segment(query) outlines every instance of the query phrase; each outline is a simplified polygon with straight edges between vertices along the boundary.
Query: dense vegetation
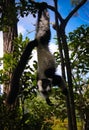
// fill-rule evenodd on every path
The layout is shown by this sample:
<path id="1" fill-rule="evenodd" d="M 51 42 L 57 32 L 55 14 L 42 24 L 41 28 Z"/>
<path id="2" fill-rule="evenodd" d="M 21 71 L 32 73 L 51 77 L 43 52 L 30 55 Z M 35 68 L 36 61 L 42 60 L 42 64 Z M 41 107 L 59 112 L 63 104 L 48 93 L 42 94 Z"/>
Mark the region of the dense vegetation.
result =
<path id="1" fill-rule="evenodd" d="M 10 130 L 11 129 L 19 129 L 23 130 L 28 129 L 34 130 L 38 129 L 45 130 L 45 129 L 50 130 L 55 130 L 65 128 L 65 130 L 68 128 L 67 116 L 67 112 L 65 98 L 61 93 L 60 89 L 54 87 L 52 92 L 51 99 L 52 101 L 55 105 L 52 107 L 48 106 L 45 102 L 42 97 L 40 97 L 36 87 L 36 77 L 37 61 L 33 61 L 31 66 L 29 62 L 28 63 L 21 79 L 21 90 L 18 97 L 19 99 L 19 105 L 17 105 L 14 109 L 10 108 L 7 108 L 7 107 L 4 102 L 6 97 L 5 92 L 4 94 L 0 96 L 0 127 L 3 130 L 6 128 Z M 76 105 L 76 112 L 78 124 L 78 128 L 84 129 L 83 128 L 85 122 L 86 124 L 88 120 L 89 122 L 89 115 L 88 117 L 89 109 L 89 78 L 88 80 L 89 71 L 88 73 L 89 67 L 89 59 L 88 61 L 89 53 L 88 41 L 89 37 L 89 27 L 85 26 L 81 26 L 76 30 L 74 30 L 74 32 L 69 33 L 68 37 L 70 52 L 70 56 L 72 69 L 73 81 L 74 96 Z M 22 35 L 21 35 L 13 41 L 17 49 L 14 55 L 17 55 L 17 59 L 13 60 L 12 55 L 13 54 L 5 54 L 3 59 L 5 64 L 4 70 L 0 70 L 0 78 L 2 82 L 0 83 L 2 83 L 7 80 L 8 82 L 9 80 L 6 73 L 4 72 L 8 72 L 15 67 L 23 50 L 27 43 L 28 43 L 29 39 L 27 38 L 23 41 Z M 56 62 L 59 62 L 59 53 L 55 51 Z M 32 57 L 31 55 L 30 60 Z"/>
<path id="2" fill-rule="evenodd" d="M 78 11 L 80 7 L 84 5 L 88 0 L 82 0 L 74 2 L 74 0 L 71 0 L 73 4 L 72 9 L 66 17 L 64 18 L 59 11 L 58 6 L 58 0 L 53 0 L 54 6 L 49 5 L 45 2 L 39 3 L 34 0 L 0 0 L 0 28 L 3 32 L 3 40 L 4 56 L 1 60 L 1 64 L 3 61 L 3 68 L 0 72 L 0 84 L 3 84 L 4 94 L 0 96 L 0 129 L 5 130 L 26 130 L 24 129 L 39 130 L 57 130 L 62 129 L 77 130 L 77 126 L 81 126 L 81 129 L 89 130 L 89 84 L 89 78 L 88 80 L 89 74 L 89 45 L 88 47 L 89 41 L 89 27 L 85 26 L 80 27 L 73 32 L 66 36 L 66 26 L 71 17 Z M 53 88 L 52 93 L 51 99 L 55 105 L 52 107 L 47 106 L 41 97 L 37 96 L 39 95 L 37 91 L 36 83 L 36 79 L 37 61 L 30 62 L 33 56 L 29 57 L 30 63 L 26 65 L 25 69 L 20 80 L 20 90 L 16 104 L 10 107 L 5 104 L 5 100 L 9 91 L 12 74 L 17 64 L 24 49 L 29 41 L 27 37 L 24 41 L 21 34 L 18 38 L 17 24 L 19 20 L 19 17 L 27 16 L 31 14 L 35 17 L 38 10 L 43 7 L 45 7 L 51 10 L 55 15 L 55 21 L 54 28 L 57 34 L 57 41 L 59 49 L 55 54 L 57 64 L 61 66 L 62 71 L 62 75 L 67 83 L 69 93 L 66 99 L 62 94 L 59 88 Z M 66 121 L 63 124 L 62 121 Z M 76 121 L 78 122 L 76 125 Z"/>

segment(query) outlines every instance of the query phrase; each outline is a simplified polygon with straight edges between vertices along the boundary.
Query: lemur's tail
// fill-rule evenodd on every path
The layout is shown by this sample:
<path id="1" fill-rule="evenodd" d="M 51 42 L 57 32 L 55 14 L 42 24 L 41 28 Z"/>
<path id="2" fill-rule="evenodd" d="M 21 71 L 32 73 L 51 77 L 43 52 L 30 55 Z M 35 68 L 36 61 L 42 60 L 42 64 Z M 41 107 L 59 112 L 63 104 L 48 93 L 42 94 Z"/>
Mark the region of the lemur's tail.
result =
<path id="1" fill-rule="evenodd" d="M 24 51 L 20 59 L 20 61 L 19 61 L 17 66 L 14 72 L 13 72 L 10 86 L 10 88 L 11 86 L 10 91 L 7 97 L 6 103 L 10 105 L 13 105 L 11 104 L 15 103 L 15 101 L 17 97 L 19 90 L 19 82 L 22 74 L 24 70 L 29 57 L 30 56 L 32 51 L 34 48 L 34 47 L 38 46 L 36 45 L 38 44 L 36 39 L 34 40 L 30 42 L 29 42 Z"/>

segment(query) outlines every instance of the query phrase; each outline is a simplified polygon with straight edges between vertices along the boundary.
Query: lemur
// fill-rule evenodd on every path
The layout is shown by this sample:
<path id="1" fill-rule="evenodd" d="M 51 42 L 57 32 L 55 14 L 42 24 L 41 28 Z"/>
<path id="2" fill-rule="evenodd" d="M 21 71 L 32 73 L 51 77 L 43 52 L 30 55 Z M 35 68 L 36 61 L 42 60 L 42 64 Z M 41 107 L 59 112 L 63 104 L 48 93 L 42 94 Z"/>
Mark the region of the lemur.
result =
<path id="1" fill-rule="evenodd" d="M 61 87 L 62 90 L 64 94 L 67 94 L 67 89 L 64 81 L 62 77 L 58 75 L 55 74 L 56 70 L 56 66 L 54 57 L 51 53 L 49 49 L 49 43 L 51 35 L 50 28 L 50 23 L 49 14 L 47 9 L 44 9 L 44 10 L 40 12 L 42 13 L 38 13 L 38 20 L 37 27 L 36 38 L 38 41 L 37 51 L 38 57 L 38 79 L 37 86 L 38 84 L 38 89 L 42 94 L 45 97 L 47 104 L 52 105 L 52 104 L 49 98 L 49 92 L 51 92 L 51 87 L 56 85 L 60 87 Z"/>
<path id="2" fill-rule="evenodd" d="M 11 81 L 11 86 L 9 94 L 7 98 L 7 103 L 11 105 L 12 104 L 14 103 L 18 94 L 19 90 L 19 82 L 22 74 L 24 70 L 29 57 L 30 56 L 32 51 L 35 48 L 33 47 L 37 47 L 38 63 L 37 82 L 38 90 L 42 93 L 45 98 L 48 105 L 52 105 L 52 104 L 49 98 L 49 92 L 51 91 L 51 87 L 56 85 L 60 87 L 65 95 L 67 94 L 67 89 L 64 81 L 62 77 L 58 75 L 55 74 L 56 68 L 55 61 L 53 56 L 50 52 L 48 47 L 49 45 L 49 41 L 51 36 L 50 27 L 49 14 L 47 9 L 41 8 L 38 13 L 38 18 L 36 30 L 36 36 L 34 41 L 29 42 L 25 49 L 15 70 L 13 73 Z"/>

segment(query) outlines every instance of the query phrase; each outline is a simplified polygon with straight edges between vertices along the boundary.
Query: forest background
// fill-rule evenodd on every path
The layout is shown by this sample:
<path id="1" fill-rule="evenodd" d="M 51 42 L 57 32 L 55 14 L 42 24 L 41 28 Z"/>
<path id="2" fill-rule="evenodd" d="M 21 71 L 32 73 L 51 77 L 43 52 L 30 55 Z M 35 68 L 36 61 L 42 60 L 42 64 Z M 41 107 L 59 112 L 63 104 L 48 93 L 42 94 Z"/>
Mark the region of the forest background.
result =
<path id="1" fill-rule="evenodd" d="M 66 80 L 67 84 L 68 82 L 69 95 L 67 99 L 63 96 L 58 88 L 53 88 L 52 98 L 53 102 L 57 105 L 52 108 L 48 106 L 38 95 L 38 93 L 34 87 L 36 84 L 36 77 L 37 61 L 33 60 L 33 67 L 30 66 L 30 64 L 27 64 L 26 68 L 21 78 L 21 91 L 18 97 L 18 101 L 17 106 L 9 109 L 5 104 L 4 101 L 9 90 L 11 77 L 13 70 L 16 66 L 24 49 L 26 45 L 30 40 L 34 39 L 35 33 L 35 26 L 36 22 L 35 14 L 39 7 L 37 1 L 22 1 L 24 0 L 18 1 L 14 1 L 10 0 L 7 2 L 2 0 L 0 4 L 0 14 L 1 18 L 0 19 L 1 25 L 0 27 L 3 34 L 3 38 L 2 36 L 0 42 L 4 41 L 3 42 L 3 46 L 4 56 L 0 61 L 4 63 L 4 67 L 0 69 L 0 82 L 4 87 L 4 93 L 1 97 L 0 102 L 1 119 L 0 129 L 4 130 L 6 129 L 10 130 L 19 129 L 23 130 L 26 129 L 36 130 L 35 129 L 41 130 L 45 130 L 45 129 L 49 130 L 51 129 L 55 130 L 60 129 L 66 129 L 73 130 L 82 129 L 88 130 L 89 126 L 89 115 L 88 117 L 89 109 L 89 80 L 88 76 L 89 66 L 89 45 L 88 47 L 89 41 L 89 17 L 88 13 L 89 9 L 88 4 L 89 6 L 89 0 L 71 1 L 60 1 L 54 0 L 54 5 L 52 0 L 48 2 L 47 7 L 51 10 L 50 14 L 51 20 L 50 27 L 51 25 L 52 38 L 50 42 L 50 46 L 54 47 L 54 41 L 58 46 L 60 48 L 56 48 L 54 53 L 58 66 L 61 62 L 62 67 L 61 70 L 62 75 Z M 52 24 L 56 22 L 59 30 L 52 30 Z M 19 20 L 18 24 L 18 28 L 16 27 L 18 19 Z M 22 35 L 17 36 L 21 31 Z M 3 3 L 4 5 L 7 8 L 3 8 Z M 62 47 L 62 51 L 61 53 L 60 47 Z M 38 2 L 43 2 L 42 0 Z M 64 8 L 66 4 L 66 9 Z M 29 11 L 31 13 L 29 16 Z M 15 57 L 13 61 L 13 56 Z M 13 121 L 13 116 L 15 117 Z M 58 12 L 57 14 L 56 9 Z M 19 31 L 18 33 L 17 28 Z M 54 11 L 54 13 L 51 12 Z M 62 39 L 62 41 L 59 40 Z M 46 2 L 48 1 L 43 1 Z M 13 33 L 13 38 L 12 36 Z M 15 48 L 15 53 L 14 51 Z"/>

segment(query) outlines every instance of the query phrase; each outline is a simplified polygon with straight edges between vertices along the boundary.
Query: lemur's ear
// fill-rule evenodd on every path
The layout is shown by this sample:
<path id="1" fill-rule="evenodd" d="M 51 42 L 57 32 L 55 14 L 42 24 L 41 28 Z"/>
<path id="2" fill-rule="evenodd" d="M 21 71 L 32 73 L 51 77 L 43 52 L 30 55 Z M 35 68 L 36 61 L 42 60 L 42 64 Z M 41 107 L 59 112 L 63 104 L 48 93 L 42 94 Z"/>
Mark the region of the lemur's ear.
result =
<path id="1" fill-rule="evenodd" d="M 38 80 L 37 84 L 38 86 L 39 91 L 42 91 L 43 90 L 42 85 L 42 80 Z"/>

